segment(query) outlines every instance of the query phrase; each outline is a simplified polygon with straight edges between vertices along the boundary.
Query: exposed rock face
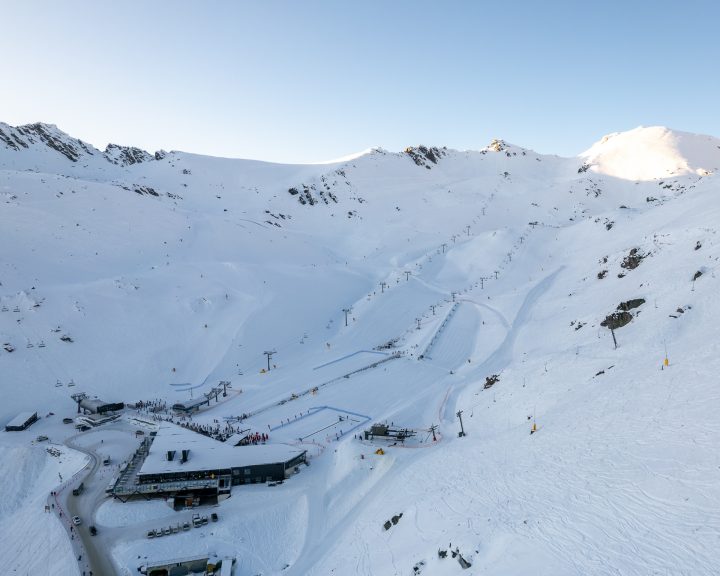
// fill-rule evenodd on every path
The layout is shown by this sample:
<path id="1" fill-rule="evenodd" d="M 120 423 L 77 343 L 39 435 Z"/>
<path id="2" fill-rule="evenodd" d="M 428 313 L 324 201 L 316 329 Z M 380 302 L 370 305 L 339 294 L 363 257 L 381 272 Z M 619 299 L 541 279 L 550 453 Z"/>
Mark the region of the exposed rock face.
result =
<path id="1" fill-rule="evenodd" d="M 645 299 L 641 298 L 621 302 L 618 306 L 616 311 L 607 316 L 600 324 L 600 325 L 612 330 L 614 330 L 624 326 L 631 322 L 634 317 L 629 311 L 630 310 L 638 307 L 645 303 Z"/>
<path id="2" fill-rule="evenodd" d="M 609 328 L 608 329 L 614 330 L 624 326 L 633 320 L 633 315 L 628 312 L 624 311 L 617 311 L 607 316 L 599 325 Z"/>
<path id="3" fill-rule="evenodd" d="M 152 187 L 148 186 L 133 184 L 129 186 L 120 184 L 120 187 L 128 191 L 132 191 L 140 195 L 149 195 L 157 197 L 161 195 Z"/>
<path id="4" fill-rule="evenodd" d="M 621 267 L 630 270 L 632 270 L 638 267 L 642 261 L 647 255 L 640 252 L 638 248 L 632 248 L 621 264 Z"/>
<path id="5" fill-rule="evenodd" d="M 3 129 L 3 125 L 0 125 L 0 142 L 4 143 L 6 147 L 16 151 L 20 150 L 20 147 L 27 148 L 28 144 L 20 138 L 18 136 L 16 132 L 10 127 L 5 125 L 5 132 Z"/>
<path id="6" fill-rule="evenodd" d="M 628 311 L 638 307 L 645 303 L 645 299 L 641 298 L 636 299 L 632 299 L 625 302 L 619 303 L 618 310 L 624 311 Z"/>
<path id="7" fill-rule="evenodd" d="M 121 146 L 114 144 L 108 144 L 105 151 L 104 156 L 106 159 L 114 164 L 122 166 L 126 166 L 154 160 L 157 158 L 146 151 L 135 147 Z"/>
<path id="8" fill-rule="evenodd" d="M 437 164 L 439 159 L 447 155 L 447 149 L 443 147 L 443 148 L 432 147 L 428 148 L 422 145 L 417 147 L 407 147 L 404 152 L 413 160 L 416 165 L 431 169 L 431 167 L 428 162 L 434 165 Z"/>
<path id="9" fill-rule="evenodd" d="M 488 148 L 493 151 L 498 152 L 504 151 L 507 147 L 507 145 L 503 140 L 499 139 L 493 139 Z"/>
<path id="10" fill-rule="evenodd" d="M 8 127 L 0 133 L 0 139 L 8 147 L 15 150 L 20 150 L 20 146 L 27 149 L 31 143 L 42 143 L 64 156 L 73 162 L 77 162 L 83 154 L 94 155 L 95 149 L 91 146 L 77 139 L 72 138 L 52 125 L 36 123 L 13 128 Z"/>

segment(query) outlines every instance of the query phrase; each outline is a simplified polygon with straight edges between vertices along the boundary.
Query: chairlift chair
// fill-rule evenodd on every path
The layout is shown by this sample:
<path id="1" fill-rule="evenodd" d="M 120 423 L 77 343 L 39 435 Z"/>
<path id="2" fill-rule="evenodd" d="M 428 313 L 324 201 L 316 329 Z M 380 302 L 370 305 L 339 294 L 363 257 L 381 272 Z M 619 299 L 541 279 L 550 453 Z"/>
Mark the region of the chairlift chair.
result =
<path id="1" fill-rule="evenodd" d="M 32 342 L 27 342 L 27 343 L 26 347 L 29 348 L 33 348 L 34 346 Z"/>
<path id="2" fill-rule="evenodd" d="M 38 344 L 39 349 L 40 348 L 42 348 L 46 347 L 45 342 L 41 340 Z"/>
<path id="3" fill-rule="evenodd" d="M 1 310 L 4 312 L 10 311 L 9 310 L 9 308 L 7 306 L 3 305 Z"/>

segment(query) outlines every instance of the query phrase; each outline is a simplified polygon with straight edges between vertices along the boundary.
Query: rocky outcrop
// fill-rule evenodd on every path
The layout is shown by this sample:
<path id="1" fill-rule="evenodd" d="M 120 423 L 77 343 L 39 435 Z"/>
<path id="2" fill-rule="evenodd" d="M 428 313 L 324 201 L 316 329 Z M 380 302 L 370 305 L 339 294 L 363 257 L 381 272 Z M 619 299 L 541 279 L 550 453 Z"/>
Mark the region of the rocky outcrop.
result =
<path id="1" fill-rule="evenodd" d="M 416 165 L 431 169 L 430 164 L 434 165 L 438 163 L 439 159 L 447 155 L 447 150 L 445 147 L 441 148 L 433 147 L 429 148 L 421 145 L 417 147 L 409 147 L 404 150 L 404 153 L 410 157 Z"/>
<path id="2" fill-rule="evenodd" d="M 78 139 L 74 139 L 54 126 L 40 123 L 36 123 L 12 128 L 3 125 L 4 130 L 0 139 L 9 147 L 15 150 L 20 150 L 19 147 L 28 148 L 30 144 L 41 143 L 64 156 L 73 162 L 77 162 L 84 154 L 93 155 L 97 150 Z"/>
<path id="3" fill-rule="evenodd" d="M 27 148 L 28 144 L 19 137 L 14 129 L 4 124 L 0 124 L 0 141 L 8 148 L 17 151 L 21 148 Z"/>
<path id="4" fill-rule="evenodd" d="M 122 146 L 114 144 L 108 144 L 104 153 L 106 159 L 114 164 L 122 166 L 127 166 L 155 160 L 157 156 L 154 156 L 144 150 L 134 147 L 126 146 Z"/>
<path id="5" fill-rule="evenodd" d="M 637 308 L 646 302 L 644 298 L 638 298 L 622 302 L 617 307 L 616 311 L 607 316 L 600 324 L 602 326 L 611 330 L 615 330 L 626 325 L 632 321 L 634 317 L 629 311 L 629 310 Z"/>
<path id="6" fill-rule="evenodd" d="M 626 325 L 632 321 L 633 317 L 631 313 L 624 311 L 617 311 L 605 317 L 605 319 L 599 324 L 602 326 L 607 328 L 611 330 L 615 330 Z"/>
<path id="7" fill-rule="evenodd" d="M 508 146 L 503 140 L 499 139 L 493 139 L 488 147 L 489 150 L 496 152 L 501 152 L 506 150 Z"/>
<path id="8" fill-rule="evenodd" d="M 623 260 L 620 266 L 628 270 L 632 270 L 638 267 L 642 261 L 649 254 L 644 254 L 637 248 L 632 248 L 629 253 Z"/>

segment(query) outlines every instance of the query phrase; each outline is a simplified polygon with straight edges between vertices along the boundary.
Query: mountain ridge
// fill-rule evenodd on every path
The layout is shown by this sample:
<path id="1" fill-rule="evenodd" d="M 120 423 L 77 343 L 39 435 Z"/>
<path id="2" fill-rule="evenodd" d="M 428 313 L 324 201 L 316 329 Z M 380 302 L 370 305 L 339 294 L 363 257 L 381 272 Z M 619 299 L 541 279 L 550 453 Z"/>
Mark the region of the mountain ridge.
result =
<path id="1" fill-rule="evenodd" d="M 312 166 L 343 165 L 377 155 L 395 154 L 408 156 L 419 166 L 431 169 L 444 155 L 473 153 L 533 154 L 538 157 L 576 158 L 581 161 L 580 169 L 631 180 L 648 180 L 683 174 L 706 175 L 720 168 L 720 139 L 710 136 L 679 131 L 662 126 L 640 127 L 631 130 L 606 134 L 576 157 L 537 154 L 533 150 L 510 144 L 500 139 L 494 139 L 485 147 L 475 150 L 458 150 L 445 147 L 419 145 L 409 146 L 399 152 L 390 152 L 379 146 L 328 161 L 305 164 L 288 164 L 258 160 L 252 161 L 240 158 L 224 158 L 246 162 L 261 162 L 273 165 Z M 123 167 L 164 159 L 168 154 L 163 149 L 151 154 L 139 147 L 109 143 L 103 152 L 91 145 L 64 132 L 55 125 L 38 122 L 14 127 L 0 121 L 0 144 L 7 151 L 16 153 L 29 152 L 31 147 L 41 145 L 75 163 L 86 157 L 102 158 L 112 164 Z M 206 155 L 174 151 L 173 153 L 212 158 Z"/>

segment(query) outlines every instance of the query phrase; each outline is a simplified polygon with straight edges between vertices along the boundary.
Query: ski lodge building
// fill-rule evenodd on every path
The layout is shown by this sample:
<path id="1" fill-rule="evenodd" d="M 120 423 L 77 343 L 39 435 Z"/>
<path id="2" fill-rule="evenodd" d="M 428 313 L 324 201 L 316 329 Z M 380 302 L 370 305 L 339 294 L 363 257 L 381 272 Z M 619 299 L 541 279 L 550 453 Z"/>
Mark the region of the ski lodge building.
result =
<path id="1" fill-rule="evenodd" d="M 298 471 L 299 464 L 306 463 L 306 451 L 282 444 L 236 446 L 218 441 L 177 425 L 163 422 L 155 436 L 146 437 L 128 467 L 122 473 L 112 490 L 113 495 L 122 500 L 135 496 L 149 497 L 156 496 L 218 496 L 230 494 L 232 486 L 273 481 L 282 481 Z"/>
<path id="2" fill-rule="evenodd" d="M 38 420 L 37 412 L 24 412 L 19 414 L 5 426 L 5 431 L 21 431 L 26 429 Z"/>
<path id="3" fill-rule="evenodd" d="M 210 406 L 210 398 L 208 397 L 200 396 L 199 398 L 191 399 L 173 404 L 172 408 L 174 411 L 186 414 L 190 414 L 199 410 L 204 405 Z"/>
<path id="4" fill-rule="evenodd" d="M 112 403 L 105 402 L 97 398 L 85 398 L 80 400 L 79 405 L 79 409 L 82 408 L 85 413 L 96 414 L 103 414 L 107 412 L 113 412 L 121 410 L 125 407 L 124 402 Z"/>

